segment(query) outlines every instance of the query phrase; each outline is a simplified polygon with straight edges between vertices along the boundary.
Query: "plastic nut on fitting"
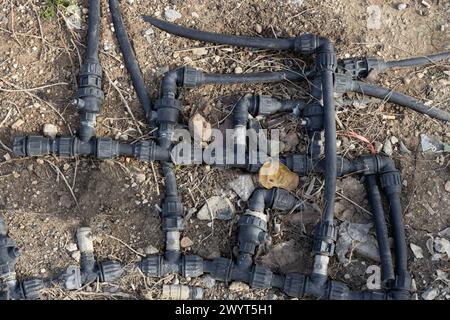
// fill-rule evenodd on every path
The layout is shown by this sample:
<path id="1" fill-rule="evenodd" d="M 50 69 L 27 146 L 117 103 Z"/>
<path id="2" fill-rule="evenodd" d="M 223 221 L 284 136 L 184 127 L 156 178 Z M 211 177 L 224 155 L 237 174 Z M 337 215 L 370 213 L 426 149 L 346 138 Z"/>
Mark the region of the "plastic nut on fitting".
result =
<path id="1" fill-rule="evenodd" d="M 301 298 L 305 296 L 305 286 L 307 279 L 305 275 L 296 273 L 290 273 L 285 276 L 285 278 L 283 288 L 283 290 L 288 296 L 293 297 Z"/>
<path id="2" fill-rule="evenodd" d="M 203 84 L 204 82 L 204 74 L 202 71 L 192 68 L 188 67 L 184 67 L 183 70 L 183 79 L 182 83 L 183 87 L 188 88 L 194 88 L 199 86 Z"/>
<path id="3" fill-rule="evenodd" d="M 230 278 L 231 271 L 233 264 L 232 260 L 222 257 L 221 257 L 214 259 L 211 263 L 211 264 L 209 272 L 212 278 L 216 280 L 224 282 L 229 282 Z"/>
<path id="4" fill-rule="evenodd" d="M 180 110 L 181 110 L 181 104 L 180 100 L 174 98 L 166 97 L 165 98 L 161 98 L 155 101 L 154 106 L 157 112 L 157 118 L 159 123 L 177 123 Z"/>
<path id="5" fill-rule="evenodd" d="M 141 260 L 139 264 L 139 267 L 144 274 L 149 277 L 160 277 L 163 275 L 162 272 L 162 261 L 163 257 L 158 255 L 156 256 L 148 256 Z"/>
<path id="6" fill-rule="evenodd" d="M 305 34 L 300 36 L 295 39 L 294 48 L 295 51 L 302 54 L 309 54 L 314 52 L 320 45 L 320 38 L 317 36 L 313 34 Z"/>
<path id="7" fill-rule="evenodd" d="M 38 278 L 34 279 L 24 280 L 21 285 L 23 294 L 25 299 L 31 300 L 35 300 L 40 298 L 41 292 L 41 290 L 45 288 L 43 280 Z"/>
<path id="8" fill-rule="evenodd" d="M 194 255 L 185 255 L 184 257 L 183 255 L 182 266 L 182 273 L 183 277 L 197 277 L 202 275 L 203 273 L 203 260 L 201 257 Z"/>
<path id="9" fill-rule="evenodd" d="M 326 222 L 320 222 L 316 227 L 314 236 L 313 251 L 315 254 L 327 256 L 331 257 L 334 253 L 335 247 L 335 242 L 337 238 L 337 230 L 336 226 L 332 223 Z"/>
<path id="10" fill-rule="evenodd" d="M 111 282 L 118 279 L 122 274 L 123 273 L 123 269 L 120 263 L 116 261 L 108 260 L 100 263 L 99 274 L 100 278 L 99 276 L 101 282 Z"/>
<path id="11" fill-rule="evenodd" d="M 252 288 L 262 289 L 267 288 L 271 288 L 272 286 L 272 281 L 273 275 L 272 271 L 268 268 L 263 266 L 257 265 L 255 265 L 252 271 L 250 281 L 249 283 Z"/>

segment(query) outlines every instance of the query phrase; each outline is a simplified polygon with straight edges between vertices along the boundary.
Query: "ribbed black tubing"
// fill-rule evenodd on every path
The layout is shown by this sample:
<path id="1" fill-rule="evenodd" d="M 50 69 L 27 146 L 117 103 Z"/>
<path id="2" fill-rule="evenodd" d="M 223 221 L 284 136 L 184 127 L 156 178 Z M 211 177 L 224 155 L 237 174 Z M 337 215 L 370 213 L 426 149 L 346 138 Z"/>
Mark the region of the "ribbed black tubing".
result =
<path id="1" fill-rule="evenodd" d="M 151 110 L 152 106 L 151 100 L 145 85 L 143 77 L 130 42 L 121 16 L 119 4 L 117 0 L 109 0 L 109 5 L 116 36 L 127 69 L 129 73 L 135 90 L 139 100 L 143 108 L 147 118 Z"/>

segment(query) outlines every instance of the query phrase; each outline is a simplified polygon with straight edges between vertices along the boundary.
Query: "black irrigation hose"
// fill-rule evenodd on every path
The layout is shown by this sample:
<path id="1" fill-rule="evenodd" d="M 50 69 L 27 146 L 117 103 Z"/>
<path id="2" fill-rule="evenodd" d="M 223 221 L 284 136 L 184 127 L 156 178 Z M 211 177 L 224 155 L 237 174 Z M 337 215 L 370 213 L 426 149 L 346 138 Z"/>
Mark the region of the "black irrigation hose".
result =
<path id="1" fill-rule="evenodd" d="M 91 59 L 98 60 L 98 54 L 100 26 L 100 0 L 90 0 L 89 3 L 88 27 L 87 36 L 86 60 Z"/>
<path id="2" fill-rule="evenodd" d="M 412 97 L 399 93 L 387 88 L 372 85 L 364 82 L 358 81 L 354 81 L 351 91 L 361 93 L 370 96 L 374 97 L 394 103 L 411 109 L 437 119 L 445 121 L 450 122 L 450 114 L 447 112 L 434 107 L 428 106 L 424 104 L 418 100 Z"/>
<path id="3" fill-rule="evenodd" d="M 394 243 L 395 265 L 395 274 L 400 277 L 404 277 L 407 272 L 407 249 L 404 226 L 401 205 L 400 201 L 400 197 L 398 193 L 388 193 L 387 195 L 390 207 L 390 216 L 392 228 Z"/>
<path id="4" fill-rule="evenodd" d="M 165 180 L 165 195 L 168 196 L 178 196 L 177 186 L 176 181 L 176 179 L 174 171 L 174 167 L 172 163 L 170 162 L 162 162 L 161 166 Z"/>
<path id="5" fill-rule="evenodd" d="M 323 221 L 333 223 L 335 199 L 336 185 L 337 159 L 336 154 L 337 154 L 336 145 L 336 127 L 335 112 L 333 84 L 333 75 L 332 71 L 328 70 L 321 73 L 323 93 L 324 117 L 324 126 L 325 130 L 324 134 L 325 138 L 325 188 L 324 192 L 325 206 Z"/>
<path id="6" fill-rule="evenodd" d="M 443 52 L 435 54 L 420 57 L 416 57 L 399 60 L 393 61 L 387 61 L 385 62 L 386 68 L 399 67 L 407 67 L 424 65 L 436 62 L 447 59 L 450 59 L 450 51 L 445 51 L 447 52 Z"/>
<path id="7" fill-rule="evenodd" d="M 263 49 L 284 50 L 291 50 L 295 49 L 295 38 L 285 39 L 276 39 L 260 38 L 240 36 L 226 35 L 215 33 L 202 31 L 184 27 L 149 16 L 143 16 L 144 21 L 149 23 L 160 29 L 175 35 L 195 40 L 214 43 L 224 44 L 243 47 L 250 47 Z"/>
<path id="8" fill-rule="evenodd" d="M 388 233 L 384 211 L 383 209 L 380 191 L 378 187 L 376 175 L 366 175 L 366 186 L 368 198 L 372 211 L 379 251 L 381 264 L 382 283 L 386 286 L 390 283 L 389 282 L 395 279 L 392 258 L 389 243 Z"/>
<path id="9" fill-rule="evenodd" d="M 148 118 L 150 114 L 152 106 L 151 100 L 145 85 L 143 77 L 130 42 L 121 16 L 119 4 L 117 0 L 109 0 L 109 5 L 111 13 L 113 25 L 114 25 L 116 35 L 123 58 L 127 69 L 129 73 L 138 98 L 144 110 L 146 117 Z"/>
<path id="10" fill-rule="evenodd" d="M 275 72 L 264 72 L 258 73 L 236 74 L 218 74 L 204 73 L 204 79 L 203 84 L 231 84 L 254 83 L 265 83 L 285 81 L 289 81 L 296 82 L 304 80 L 314 75 L 315 71 L 307 71 L 303 73 L 291 71 L 279 71 Z"/>

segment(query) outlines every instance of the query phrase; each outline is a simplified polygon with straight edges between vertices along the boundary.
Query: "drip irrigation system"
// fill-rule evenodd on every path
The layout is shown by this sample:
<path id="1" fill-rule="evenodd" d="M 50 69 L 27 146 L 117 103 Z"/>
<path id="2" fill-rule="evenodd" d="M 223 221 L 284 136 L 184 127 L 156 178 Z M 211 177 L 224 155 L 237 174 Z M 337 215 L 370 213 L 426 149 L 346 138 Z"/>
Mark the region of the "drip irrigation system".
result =
<path id="1" fill-rule="evenodd" d="M 151 100 L 124 25 L 117 0 L 109 0 L 109 6 L 119 46 L 136 92 L 150 127 L 157 127 L 157 139 L 138 142 L 132 145 L 119 142 L 107 137 L 97 137 L 95 131 L 96 117 L 100 112 L 104 96 L 101 88 L 102 70 L 98 56 L 100 17 L 100 0 L 89 0 L 89 21 L 85 59 L 80 71 L 80 80 L 75 102 L 80 114 L 80 130 L 78 136 L 57 137 L 53 140 L 42 136 L 22 136 L 14 138 L 13 149 L 16 156 L 27 157 L 51 155 L 61 157 L 88 156 L 102 160 L 126 155 L 145 162 L 159 161 L 165 181 L 165 194 L 162 205 L 161 216 L 166 242 L 164 255 L 147 255 L 136 265 L 149 277 L 162 277 L 170 273 L 177 273 L 185 277 L 196 277 L 206 274 L 217 280 L 225 282 L 244 281 L 254 288 L 277 288 L 293 298 L 314 297 L 320 299 L 352 299 L 365 300 L 410 299 L 411 279 L 407 264 L 407 251 L 400 198 L 402 184 L 400 174 L 392 159 L 374 154 L 351 160 L 338 156 L 336 149 L 335 93 L 357 92 L 398 104 L 442 121 L 450 121 L 450 113 L 427 105 L 414 98 L 363 81 L 372 71 L 381 72 L 389 68 L 415 66 L 437 62 L 450 57 L 450 51 L 429 56 L 387 62 L 371 58 L 337 60 L 334 46 L 329 39 L 311 34 L 285 39 L 256 38 L 217 34 L 187 28 L 147 16 L 143 17 L 145 21 L 162 30 L 186 38 L 220 44 L 282 51 L 289 50 L 301 55 L 314 55 L 315 62 L 309 70 L 238 74 L 210 74 L 186 66 L 166 72 L 162 78 L 159 95 L 155 102 Z M 180 97 L 180 88 L 193 88 L 209 84 L 266 83 L 306 80 L 312 83 L 311 100 L 280 100 L 264 95 L 245 95 L 233 109 L 233 125 L 235 146 L 246 153 L 245 162 L 224 164 L 229 168 L 238 168 L 250 172 L 258 172 L 265 162 L 250 163 L 246 132 L 249 125 L 249 115 L 262 117 L 282 112 L 291 113 L 307 131 L 310 141 L 307 153 L 282 155 L 279 160 L 296 174 L 303 176 L 315 173 L 325 176 L 324 204 L 321 221 L 316 226 L 313 245 L 314 263 L 310 274 L 275 274 L 268 268 L 254 263 L 255 250 L 268 239 L 266 208 L 285 211 L 302 209 L 302 202 L 283 188 L 256 189 L 249 199 L 247 209 L 238 221 L 238 254 L 236 260 L 220 257 L 210 261 L 195 255 L 183 254 L 180 247 L 180 236 L 184 229 L 183 219 L 185 211 L 178 191 L 174 169 L 176 162 L 174 135 L 183 106 Z M 373 216 L 380 255 L 382 290 L 353 291 L 344 283 L 330 279 L 328 275 L 329 260 L 334 255 L 337 227 L 334 221 L 334 209 L 337 178 L 351 173 L 363 175 Z M 3 299 L 37 299 L 42 289 L 57 283 L 69 290 L 75 290 L 92 281 L 114 281 L 124 272 L 119 263 L 114 261 L 96 262 L 90 228 L 80 228 L 77 233 L 77 241 L 81 254 L 80 266 L 72 266 L 55 279 L 16 280 L 15 267 L 20 251 L 8 234 L 4 221 L 0 219 L 0 275 Z M 166 287 L 170 295 L 194 298 L 200 296 L 195 288 Z M 383 193 L 387 201 L 394 247 L 392 256 L 389 244 L 385 211 L 382 201 Z M 215 160 L 217 165 L 225 163 L 220 157 Z"/>

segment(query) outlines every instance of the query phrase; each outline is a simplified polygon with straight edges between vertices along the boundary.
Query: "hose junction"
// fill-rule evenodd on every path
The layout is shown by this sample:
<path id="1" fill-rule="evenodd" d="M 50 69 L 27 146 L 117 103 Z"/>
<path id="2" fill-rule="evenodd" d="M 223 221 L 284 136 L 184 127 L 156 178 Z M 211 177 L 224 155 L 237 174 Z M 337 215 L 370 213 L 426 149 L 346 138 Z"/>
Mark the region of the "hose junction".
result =
<path id="1" fill-rule="evenodd" d="M 51 154 L 60 157 L 88 156 L 102 160 L 126 156 L 145 162 L 159 161 L 165 181 L 165 195 L 162 201 L 161 220 L 166 239 L 165 254 L 146 256 L 137 265 L 146 276 L 158 278 L 174 272 L 184 277 L 196 277 L 206 274 L 219 281 L 225 282 L 240 281 L 247 283 L 253 288 L 275 288 L 292 297 L 340 300 L 372 300 L 411 299 L 411 278 L 407 263 L 407 250 L 400 198 L 402 186 L 400 174 L 392 159 L 377 155 L 365 155 L 351 161 L 336 155 L 335 94 L 355 92 L 394 103 L 446 122 L 450 121 L 450 114 L 433 106 L 426 105 L 417 99 L 363 81 L 373 71 L 382 72 L 388 69 L 422 65 L 450 58 L 450 52 L 396 61 L 386 61 L 370 58 L 337 60 L 334 45 L 329 39 L 311 34 L 285 39 L 256 38 L 216 34 L 187 28 L 145 15 L 143 20 L 162 30 L 181 37 L 219 44 L 283 51 L 288 50 L 300 55 L 314 55 L 315 63 L 309 70 L 240 74 L 213 74 L 186 67 L 165 72 L 162 80 L 158 100 L 151 100 L 125 29 L 117 0 L 108 1 L 117 38 L 126 66 L 150 127 L 157 127 L 157 139 L 130 144 L 121 143 L 110 138 L 96 136 L 96 117 L 100 113 L 104 95 L 102 88 L 102 69 L 98 56 L 100 21 L 100 0 L 90 0 L 86 51 L 84 62 L 80 70 L 79 87 L 74 102 L 78 109 L 81 124 L 78 136 L 60 136 L 53 140 L 40 136 L 22 136 L 14 138 L 13 147 L 14 154 L 21 157 L 37 157 Z M 184 228 L 183 221 L 184 209 L 177 187 L 172 150 L 174 146 L 173 135 L 179 123 L 179 114 L 183 107 L 179 97 L 181 88 L 194 88 L 208 84 L 270 83 L 282 81 L 306 81 L 313 83 L 310 101 L 279 100 L 269 96 L 247 94 L 240 100 L 233 111 L 233 125 L 236 148 L 247 150 L 246 133 L 249 116 L 267 116 L 277 113 L 291 113 L 307 131 L 310 142 L 306 154 L 281 155 L 280 161 L 298 175 L 323 174 L 325 179 L 324 197 L 325 201 L 321 220 L 315 228 L 313 247 L 314 263 L 310 274 L 275 274 L 268 268 L 254 263 L 253 259 L 257 249 L 268 237 L 266 208 L 288 211 L 301 205 L 299 200 L 287 191 L 279 188 L 255 190 L 248 202 L 248 208 L 238 221 L 238 256 L 235 260 L 223 257 L 207 260 L 195 255 L 186 255 L 181 252 L 180 235 Z M 337 231 L 334 219 L 334 208 L 337 177 L 352 173 L 363 175 L 375 226 L 381 264 L 382 289 L 374 291 L 353 291 L 345 284 L 328 278 L 328 263 L 334 253 Z M 81 254 L 80 266 L 71 266 L 61 275 L 53 279 L 29 279 L 20 281 L 16 280 L 15 265 L 21 253 L 15 241 L 9 237 L 5 223 L 0 218 L 0 294 L 3 299 L 39 299 L 41 290 L 57 283 L 67 290 L 75 290 L 92 281 L 110 282 L 119 278 L 124 271 L 117 261 L 97 261 L 94 252 L 91 229 L 81 227 L 77 233 L 77 241 Z M 257 172 L 264 163 L 226 163 L 228 168 L 238 168 L 250 172 Z M 382 193 L 387 201 L 394 247 L 392 255 L 389 245 L 385 210 L 382 203 Z M 194 287 L 181 295 L 186 298 L 197 298 Z"/>

